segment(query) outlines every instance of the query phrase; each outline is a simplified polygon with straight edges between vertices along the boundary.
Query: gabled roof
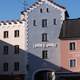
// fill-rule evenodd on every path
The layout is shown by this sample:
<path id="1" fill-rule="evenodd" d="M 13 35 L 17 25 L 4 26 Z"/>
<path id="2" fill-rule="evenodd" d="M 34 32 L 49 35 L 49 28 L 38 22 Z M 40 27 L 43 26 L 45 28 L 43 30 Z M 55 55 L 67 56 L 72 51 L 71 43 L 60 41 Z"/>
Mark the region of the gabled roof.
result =
<path id="1" fill-rule="evenodd" d="M 50 3 L 55 5 L 60 8 L 65 10 L 66 12 L 66 8 L 58 4 L 51 0 L 43 0 L 45 1 L 41 0 L 38 0 L 38 2 L 36 2 L 33 4 L 28 8 L 27 9 L 27 10 L 21 12 L 21 14 L 24 14 L 24 12 L 30 12 L 35 8 L 36 8 L 42 4 L 46 1 L 50 2 Z"/>
<path id="2" fill-rule="evenodd" d="M 61 30 L 59 37 L 59 38 L 64 40 L 65 38 L 65 40 L 76 39 L 80 39 L 80 18 L 76 19 L 68 19 L 63 22 Z"/>

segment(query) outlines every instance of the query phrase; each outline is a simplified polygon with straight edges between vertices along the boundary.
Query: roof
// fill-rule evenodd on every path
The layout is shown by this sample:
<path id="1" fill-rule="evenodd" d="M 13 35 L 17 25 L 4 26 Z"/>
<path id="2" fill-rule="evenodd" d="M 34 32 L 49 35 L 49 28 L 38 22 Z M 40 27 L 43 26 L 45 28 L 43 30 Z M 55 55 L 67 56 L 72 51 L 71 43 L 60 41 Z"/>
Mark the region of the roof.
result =
<path id="1" fill-rule="evenodd" d="M 47 0 L 61 8 L 66 9 L 64 6 L 58 4 L 52 0 Z"/>
<path id="2" fill-rule="evenodd" d="M 0 21 L 0 26 L 4 25 L 8 25 L 21 23 L 21 24 L 26 21 L 21 20 L 23 21 L 19 20 L 8 20 L 6 21 Z"/>
<path id="3" fill-rule="evenodd" d="M 31 12 L 34 8 L 38 8 L 37 7 L 45 2 L 45 0 L 44 1 L 40 0 L 38 0 L 38 1 L 34 3 L 28 8 L 26 8 L 28 9 L 23 11 L 20 13 L 24 15 L 24 12 Z M 46 0 L 53 4 L 63 9 L 65 9 L 65 11 L 67 11 L 66 8 L 58 4 L 51 0 Z"/>
<path id="4" fill-rule="evenodd" d="M 61 30 L 59 37 L 59 38 L 65 40 L 63 39 L 67 40 L 74 39 L 79 39 L 80 37 L 80 18 L 76 19 L 68 19 L 63 22 Z"/>

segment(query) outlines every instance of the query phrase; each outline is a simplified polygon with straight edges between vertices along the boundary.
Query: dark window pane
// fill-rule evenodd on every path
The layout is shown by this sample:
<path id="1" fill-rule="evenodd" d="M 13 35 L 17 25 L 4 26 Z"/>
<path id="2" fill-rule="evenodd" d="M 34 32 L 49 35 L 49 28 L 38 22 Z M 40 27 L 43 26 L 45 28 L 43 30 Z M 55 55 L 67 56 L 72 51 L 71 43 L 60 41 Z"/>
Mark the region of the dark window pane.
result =
<path id="1" fill-rule="evenodd" d="M 3 69 L 4 71 L 8 71 L 8 63 L 4 63 L 3 65 Z"/>
<path id="2" fill-rule="evenodd" d="M 77 60 L 73 59 L 71 60 L 70 61 L 70 67 L 75 67 L 76 65 L 76 61 Z"/>
<path id="3" fill-rule="evenodd" d="M 42 53 L 42 57 L 43 59 L 47 59 L 48 57 L 47 51 L 48 52 L 47 50 L 43 50 Z"/>
<path id="4" fill-rule="evenodd" d="M 70 50 L 75 50 L 75 42 L 71 42 L 69 46 L 70 48 Z"/>
<path id="5" fill-rule="evenodd" d="M 57 23 L 56 19 L 53 20 L 55 26 Z"/>
<path id="6" fill-rule="evenodd" d="M 42 13 L 42 7 L 40 10 L 40 13 Z"/>
<path id="7" fill-rule="evenodd" d="M 8 31 L 4 31 L 4 38 L 8 38 Z"/>
<path id="8" fill-rule="evenodd" d="M 42 27 L 47 27 L 47 19 L 43 19 L 42 22 Z"/>
<path id="9" fill-rule="evenodd" d="M 14 69 L 15 71 L 19 71 L 19 62 L 15 62 L 14 65 Z"/>
<path id="10" fill-rule="evenodd" d="M 49 9 L 47 7 L 47 12 L 49 12 Z"/>
<path id="11" fill-rule="evenodd" d="M 8 46 L 4 46 L 3 49 L 3 54 L 6 54 L 7 56 L 8 52 Z"/>
<path id="12" fill-rule="evenodd" d="M 15 30 L 14 32 L 16 33 L 14 33 L 15 37 L 19 37 L 19 30 Z"/>
<path id="13" fill-rule="evenodd" d="M 33 26 L 36 26 L 36 20 L 33 20 Z"/>
<path id="14" fill-rule="evenodd" d="M 47 33 L 43 33 L 42 36 L 42 40 L 43 42 L 47 42 Z"/>
<path id="15" fill-rule="evenodd" d="M 27 64 L 26 67 L 27 71 L 29 71 L 29 64 Z"/>
<path id="16" fill-rule="evenodd" d="M 15 44 L 14 49 L 15 54 L 19 54 L 19 45 L 16 45 Z"/>

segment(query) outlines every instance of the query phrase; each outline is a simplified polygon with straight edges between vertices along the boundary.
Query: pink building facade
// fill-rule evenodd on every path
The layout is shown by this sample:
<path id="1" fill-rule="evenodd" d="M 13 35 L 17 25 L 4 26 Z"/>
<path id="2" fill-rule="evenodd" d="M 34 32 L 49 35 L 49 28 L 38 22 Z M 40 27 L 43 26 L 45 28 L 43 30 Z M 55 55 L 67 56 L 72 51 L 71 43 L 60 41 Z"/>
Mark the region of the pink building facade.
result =
<path id="1" fill-rule="evenodd" d="M 60 44 L 61 50 L 60 48 L 61 54 L 61 67 L 65 69 L 66 70 L 68 71 L 63 72 L 68 74 L 66 75 L 65 79 L 68 78 L 68 80 L 72 77 L 72 80 L 79 80 L 80 78 L 80 73 L 79 75 L 80 71 L 80 19 L 69 19 L 64 21 L 61 29 L 60 36 L 59 37 L 61 41 L 60 40 Z"/>
<path id="2" fill-rule="evenodd" d="M 79 72 L 80 70 L 80 40 L 62 40 L 61 43 L 61 63 L 62 67 L 63 67 L 68 70 L 74 72 Z M 71 50 L 71 45 L 73 47 L 75 44 L 75 50 Z M 62 48 L 62 46 L 63 46 L 63 47 Z"/>

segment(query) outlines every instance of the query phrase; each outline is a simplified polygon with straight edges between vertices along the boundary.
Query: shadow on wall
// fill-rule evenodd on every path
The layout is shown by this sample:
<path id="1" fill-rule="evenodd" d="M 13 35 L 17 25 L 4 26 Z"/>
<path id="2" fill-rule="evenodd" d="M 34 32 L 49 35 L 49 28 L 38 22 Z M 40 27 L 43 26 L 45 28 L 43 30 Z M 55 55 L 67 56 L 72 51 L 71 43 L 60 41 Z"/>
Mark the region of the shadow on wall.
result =
<path id="1" fill-rule="evenodd" d="M 37 56 L 32 54 L 32 53 L 29 53 L 30 52 L 24 51 L 23 49 L 19 49 L 19 53 L 15 53 L 15 45 L 12 45 L 3 41 L 0 40 L 0 80 L 2 80 L 3 79 L 3 80 L 6 80 L 6 79 L 4 79 L 4 76 L 5 76 L 5 78 L 8 78 L 8 80 L 15 80 L 15 78 L 20 78 L 20 80 L 24 80 L 24 76 L 26 74 L 31 77 L 30 78 L 34 77 L 35 76 L 35 73 L 34 72 L 36 72 L 37 73 L 38 71 L 47 70 L 47 71 L 52 71 L 52 72 L 55 72 L 56 75 L 61 76 L 61 71 L 62 73 L 67 72 L 71 73 L 71 71 L 64 69 L 63 67 L 60 67 L 56 65 L 49 62 L 44 59 L 41 58 Z M 15 70 L 14 65 L 15 62 L 19 62 L 20 66 L 18 71 Z M 9 65 L 8 65 L 8 71 L 4 72 L 3 65 L 4 63 L 8 63 Z M 3 53 L 7 51 L 7 49 L 4 49 L 5 46 L 8 46 L 8 53 Z M 11 77 L 12 75 L 14 78 Z M 27 71 L 28 71 L 28 74 L 27 74 Z M 6 75 L 4 73 L 6 73 Z M 6 51 L 3 50 L 6 50 Z M 34 74 L 34 75 L 33 74 Z M 62 74 L 63 75 L 63 74 Z M 80 74 L 79 75 L 80 75 Z M 10 78 L 10 79 L 9 78 Z"/>
<path id="2" fill-rule="evenodd" d="M 25 56 L 26 52 L 24 50 L 20 49 L 19 50 L 19 54 L 18 52 L 17 48 L 18 50 L 18 45 L 16 48 L 16 53 L 15 50 L 15 45 L 10 44 L 1 40 L 0 41 L 0 80 L 24 80 L 24 78 L 26 70 L 26 66 L 25 61 L 24 61 L 26 57 Z M 19 65 L 19 69 L 18 67 Z"/>

